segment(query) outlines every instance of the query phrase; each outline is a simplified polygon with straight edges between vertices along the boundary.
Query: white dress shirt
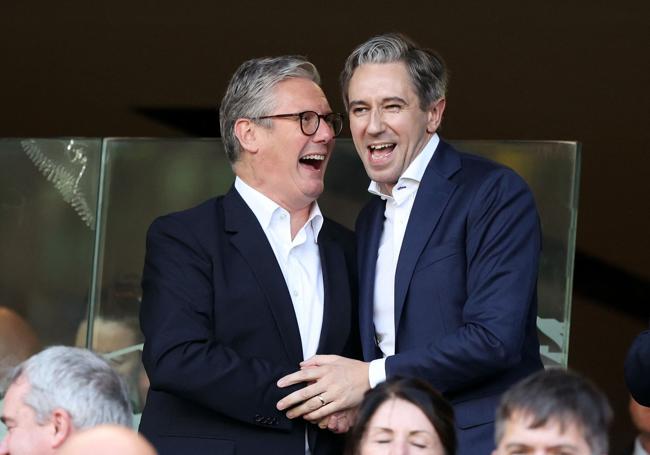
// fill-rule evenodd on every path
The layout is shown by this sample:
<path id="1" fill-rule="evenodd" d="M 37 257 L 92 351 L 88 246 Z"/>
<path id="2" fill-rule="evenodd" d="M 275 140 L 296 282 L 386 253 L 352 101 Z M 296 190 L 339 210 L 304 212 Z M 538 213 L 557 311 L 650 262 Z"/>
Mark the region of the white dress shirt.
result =
<path id="1" fill-rule="evenodd" d="M 643 447 L 641 444 L 640 438 L 638 436 L 635 441 L 634 450 L 633 455 L 650 455 Z"/>
<path id="2" fill-rule="evenodd" d="M 370 362 L 369 369 L 369 383 L 372 388 L 386 379 L 385 358 L 395 353 L 395 341 L 396 333 L 394 311 L 394 287 L 396 268 L 406 228 L 417 192 L 425 171 L 439 143 L 439 136 L 435 133 L 417 157 L 413 160 L 394 186 L 391 194 L 383 193 L 379 184 L 372 180 L 367 191 L 379 196 L 386 201 L 384 226 L 379 246 L 375 275 L 373 317 L 376 339 L 384 357 Z"/>
<path id="3" fill-rule="evenodd" d="M 291 235 L 290 213 L 271 199 L 253 188 L 238 177 L 235 180 L 235 188 L 254 213 L 269 241 L 281 270 L 291 297 L 299 329 L 304 360 L 316 354 L 321 332 L 323 318 L 324 296 L 322 272 L 319 249 L 317 243 L 318 235 L 323 224 L 323 217 L 316 202 L 313 203 L 306 223 L 292 240 Z"/>

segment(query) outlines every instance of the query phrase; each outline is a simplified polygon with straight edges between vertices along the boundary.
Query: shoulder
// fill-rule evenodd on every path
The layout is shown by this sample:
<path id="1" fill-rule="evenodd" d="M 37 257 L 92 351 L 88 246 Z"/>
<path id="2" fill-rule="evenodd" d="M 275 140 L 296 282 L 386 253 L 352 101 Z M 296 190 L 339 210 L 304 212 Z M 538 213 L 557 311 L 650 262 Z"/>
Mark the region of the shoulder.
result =
<path id="1" fill-rule="evenodd" d="M 149 235 L 159 233 L 172 232 L 176 233 L 185 232 L 198 234 L 205 230 L 214 230 L 216 224 L 223 205 L 223 196 L 219 196 L 205 201 L 198 205 L 191 208 L 180 211 L 170 213 L 156 218 L 152 223 L 149 229 Z"/>
<path id="2" fill-rule="evenodd" d="M 452 147 L 452 149 L 457 155 L 460 161 L 460 171 L 454 179 L 459 183 L 480 185 L 493 183 L 516 187 L 520 187 L 529 188 L 524 180 L 517 172 L 505 165 L 467 151 L 461 151 L 457 150 Z"/>

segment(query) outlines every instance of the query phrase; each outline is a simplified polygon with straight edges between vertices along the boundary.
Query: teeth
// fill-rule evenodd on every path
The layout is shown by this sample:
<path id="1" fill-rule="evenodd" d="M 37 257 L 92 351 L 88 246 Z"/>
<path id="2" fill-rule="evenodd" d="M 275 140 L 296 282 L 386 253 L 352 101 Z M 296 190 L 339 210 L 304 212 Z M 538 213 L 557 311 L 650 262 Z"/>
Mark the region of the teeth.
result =
<path id="1" fill-rule="evenodd" d="M 301 157 L 301 160 L 317 160 L 322 161 L 325 159 L 325 155 L 316 154 L 314 155 L 308 155 Z"/>
<path id="2" fill-rule="evenodd" d="M 373 151 L 378 151 L 387 149 L 395 146 L 395 144 L 394 143 L 390 143 L 388 144 L 370 145 L 369 148 Z"/>

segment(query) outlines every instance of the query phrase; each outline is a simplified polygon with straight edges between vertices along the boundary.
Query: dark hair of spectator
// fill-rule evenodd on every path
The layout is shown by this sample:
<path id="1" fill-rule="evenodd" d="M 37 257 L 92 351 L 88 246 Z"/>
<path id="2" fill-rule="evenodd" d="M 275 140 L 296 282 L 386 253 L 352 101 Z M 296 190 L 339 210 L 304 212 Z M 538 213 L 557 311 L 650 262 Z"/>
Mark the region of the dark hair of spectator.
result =
<path id="1" fill-rule="evenodd" d="M 562 431 L 568 426 L 575 425 L 582 433 L 593 454 L 608 454 L 608 428 L 612 418 L 612 411 L 605 395 L 587 379 L 575 373 L 561 369 L 542 370 L 526 378 L 515 385 L 503 395 L 496 417 L 496 440 L 497 446 L 504 435 L 506 422 L 515 414 L 531 420 L 528 427 L 533 429 L 543 427 L 549 422 L 558 422 Z"/>
<path id="2" fill-rule="evenodd" d="M 394 378 L 380 384 L 366 393 L 357 413 L 356 424 L 349 430 L 346 451 L 346 455 L 355 455 L 359 453 L 362 440 L 366 432 L 368 424 L 375 413 L 384 402 L 393 399 L 401 399 L 413 404 L 421 410 L 434 427 L 446 455 L 455 455 L 457 445 L 453 411 L 451 405 L 434 389 L 427 383 L 422 380 L 413 378 Z"/>

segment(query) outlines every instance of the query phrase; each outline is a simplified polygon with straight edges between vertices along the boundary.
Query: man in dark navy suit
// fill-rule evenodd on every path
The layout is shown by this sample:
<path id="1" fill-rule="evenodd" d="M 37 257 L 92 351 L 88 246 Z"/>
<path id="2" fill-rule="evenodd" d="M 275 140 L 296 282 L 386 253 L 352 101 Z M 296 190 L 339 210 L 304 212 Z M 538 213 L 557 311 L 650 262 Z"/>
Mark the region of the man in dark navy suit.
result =
<path id="1" fill-rule="evenodd" d="M 339 436 L 301 420 L 292 421 L 275 408 L 276 402 L 291 391 L 278 388 L 275 381 L 297 368 L 300 361 L 317 353 L 336 353 L 352 357 L 359 352 L 355 280 L 354 240 L 351 232 L 321 216 L 316 200 L 323 190 L 323 177 L 334 146 L 334 137 L 341 132 L 342 115 L 333 113 L 319 85 L 320 79 L 315 67 L 300 57 L 254 59 L 243 64 L 233 75 L 219 111 L 224 145 L 236 177 L 233 188 L 225 195 L 208 201 L 192 209 L 158 218 L 149 229 L 143 280 L 143 298 L 140 319 L 145 339 L 143 359 L 151 384 L 139 429 L 162 454 L 332 454 L 341 452 Z"/>
<path id="2" fill-rule="evenodd" d="M 365 390 L 390 377 L 413 376 L 425 379 L 446 396 L 454 406 L 461 455 L 489 454 L 494 447 L 494 414 L 501 394 L 512 384 L 542 367 L 536 333 L 536 287 L 541 237 L 538 215 L 531 191 L 515 172 L 496 163 L 457 151 L 437 135 L 446 103 L 447 72 L 443 62 L 434 52 L 420 48 L 401 34 L 389 34 L 376 37 L 357 47 L 348 58 L 341 77 L 343 93 L 355 147 L 372 182 L 368 190 L 375 196 L 359 215 L 356 226 L 360 289 L 359 314 L 364 362 L 333 356 L 317 356 L 301 364 L 303 369 L 279 381 L 285 387 L 300 381 L 312 381 L 311 385 L 284 398 L 277 406 L 293 418 L 300 416 L 335 429 L 343 429 L 347 415 L 339 413 L 326 421 L 326 415 L 357 405 Z"/>

